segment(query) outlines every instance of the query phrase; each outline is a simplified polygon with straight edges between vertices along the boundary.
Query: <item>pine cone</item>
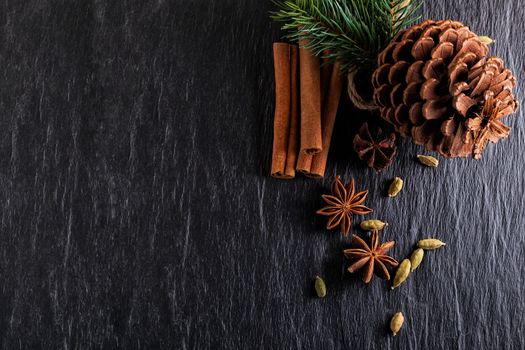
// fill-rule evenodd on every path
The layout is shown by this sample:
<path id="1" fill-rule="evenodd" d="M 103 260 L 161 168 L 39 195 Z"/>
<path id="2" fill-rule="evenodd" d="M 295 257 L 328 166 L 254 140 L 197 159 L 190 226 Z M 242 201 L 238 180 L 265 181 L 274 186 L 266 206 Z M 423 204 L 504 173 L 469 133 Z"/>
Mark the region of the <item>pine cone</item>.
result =
<path id="1" fill-rule="evenodd" d="M 375 128 L 374 132 L 370 132 L 368 125 L 365 121 L 354 138 L 354 148 L 360 159 L 367 162 L 368 166 L 373 168 L 377 171 L 380 171 L 390 165 L 396 153 L 396 137 L 395 133 L 392 133 L 387 137 L 378 126 Z"/>
<path id="2" fill-rule="evenodd" d="M 488 47 L 467 27 L 456 21 L 427 21 L 400 32 L 379 56 L 378 67 L 373 74 L 374 100 L 380 106 L 381 116 L 393 125 L 402 136 L 411 136 L 414 143 L 422 145 L 447 157 L 465 157 L 471 155 L 478 160 L 488 141 L 495 142 L 508 136 L 510 128 L 500 121 L 503 116 L 513 113 L 519 106 L 512 93 L 512 89 L 517 83 L 511 71 L 505 68 L 503 61 L 496 57 L 487 57 Z"/>

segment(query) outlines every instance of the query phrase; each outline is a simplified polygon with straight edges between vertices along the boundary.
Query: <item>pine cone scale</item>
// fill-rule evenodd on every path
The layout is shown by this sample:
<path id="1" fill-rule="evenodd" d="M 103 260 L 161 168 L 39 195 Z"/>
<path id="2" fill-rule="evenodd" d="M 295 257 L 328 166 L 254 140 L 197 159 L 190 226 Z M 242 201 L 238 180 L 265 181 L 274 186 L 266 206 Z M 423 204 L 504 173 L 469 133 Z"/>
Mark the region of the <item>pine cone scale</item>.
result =
<path id="1" fill-rule="evenodd" d="M 406 81 L 407 84 L 410 84 L 412 82 L 418 83 L 422 83 L 425 80 L 423 74 L 422 75 L 423 68 L 425 64 L 423 61 L 417 61 L 413 63 L 412 63 L 407 72 Z"/>

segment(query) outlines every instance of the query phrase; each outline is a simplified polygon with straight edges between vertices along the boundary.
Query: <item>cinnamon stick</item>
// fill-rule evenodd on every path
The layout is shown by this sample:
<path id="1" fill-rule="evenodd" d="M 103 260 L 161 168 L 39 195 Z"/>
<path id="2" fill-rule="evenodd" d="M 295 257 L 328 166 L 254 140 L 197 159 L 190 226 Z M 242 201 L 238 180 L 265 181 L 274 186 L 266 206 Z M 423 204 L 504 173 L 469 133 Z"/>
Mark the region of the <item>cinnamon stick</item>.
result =
<path id="1" fill-rule="evenodd" d="M 329 60 L 328 59 L 323 57 L 321 60 L 321 106 L 324 106 L 325 101 L 331 80 L 331 76 L 334 65 L 333 64 L 329 64 Z M 326 50 L 325 50 L 323 52 L 323 56 L 329 55 L 330 51 Z M 322 125 L 322 120 L 321 123 Z"/>
<path id="2" fill-rule="evenodd" d="M 285 174 L 286 162 L 288 149 L 290 129 L 291 95 L 291 75 L 290 52 L 290 45 L 286 43 L 274 43 L 273 47 L 275 82 L 275 101 L 274 124 L 274 134 L 272 155 L 271 176 L 278 178 L 292 178 Z"/>
<path id="3" fill-rule="evenodd" d="M 328 89 L 330 83 L 331 73 L 333 65 L 327 64 L 327 60 L 323 58 L 321 61 L 320 75 L 321 79 L 320 87 L 321 87 L 320 93 L 321 95 L 321 106 L 323 105 Z M 301 152 L 298 159 L 297 166 L 297 171 L 298 171 L 309 177 L 316 177 L 311 175 L 311 168 L 314 155 Z M 329 54 L 326 50 L 323 54 Z"/>
<path id="4" fill-rule="evenodd" d="M 321 98 L 320 65 L 320 59 L 312 54 L 311 52 L 303 47 L 306 42 L 300 41 L 299 55 L 300 57 L 300 96 L 301 100 L 300 104 L 301 108 L 300 147 L 300 153 L 313 154 L 319 153 L 322 149 L 321 116 Z"/>
<path id="5" fill-rule="evenodd" d="M 336 63 L 333 67 L 331 74 L 330 83 L 326 93 L 326 97 L 323 103 L 322 128 L 322 151 L 314 156 L 311 163 L 311 167 L 309 173 L 306 175 L 313 177 L 324 177 L 327 159 L 331 141 L 332 135 L 340 99 L 342 88 L 342 78 L 339 65 Z"/>
<path id="6" fill-rule="evenodd" d="M 290 66 L 291 70 L 290 89 L 291 96 L 290 99 L 291 106 L 290 113 L 290 124 L 288 142 L 288 146 L 285 170 L 285 176 L 291 178 L 295 177 L 295 172 L 297 159 L 299 148 L 299 114 L 298 95 L 299 91 L 298 70 L 298 47 L 295 45 L 290 45 Z"/>
<path id="7" fill-rule="evenodd" d="M 312 154 L 308 154 L 301 152 L 298 157 L 296 169 L 301 173 L 302 173 L 308 176 L 310 172 L 313 156 Z"/>

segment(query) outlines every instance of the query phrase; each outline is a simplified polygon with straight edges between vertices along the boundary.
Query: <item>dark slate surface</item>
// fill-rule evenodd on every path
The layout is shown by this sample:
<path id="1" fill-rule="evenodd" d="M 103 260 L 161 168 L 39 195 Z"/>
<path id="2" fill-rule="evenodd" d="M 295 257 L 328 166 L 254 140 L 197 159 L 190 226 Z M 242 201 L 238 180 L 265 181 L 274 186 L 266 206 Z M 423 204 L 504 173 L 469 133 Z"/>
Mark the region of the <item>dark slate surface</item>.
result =
<path id="1" fill-rule="evenodd" d="M 287 183 L 268 177 L 271 153 L 273 102 L 271 43 L 279 38 L 278 27 L 269 20 L 270 2 L 221 0 L 209 1 L 55 1 L 4 1 L 0 5 L 0 282 L 0 340 L 3 349 L 169 348 L 184 349 L 345 349 L 521 349 L 525 348 L 524 239 L 524 113 L 506 119 L 513 129 L 510 139 L 489 148 L 481 161 L 450 159 L 434 170 L 417 165 L 413 157 L 422 150 L 404 140 L 396 164 L 380 175 L 360 165 L 351 151 L 350 129 L 354 118 L 363 117 L 343 100 L 325 182 L 300 178 Z M 391 223 L 384 238 L 397 240 L 394 256 L 404 258 L 417 240 L 430 234 L 448 242 L 447 248 L 429 254 L 416 274 L 400 290 L 389 291 L 385 282 L 376 279 L 368 286 L 344 272 L 346 264 L 340 252 L 350 241 L 323 229 L 324 220 L 313 215 L 334 174 L 355 178 L 360 188 L 371 189 L 367 203 L 376 210 L 376 216 Z M 503 56 L 521 83 L 524 79 L 523 8 L 519 1 L 426 1 L 423 17 L 460 19 L 474 30 L 497 39 L 491 52 Z M 406 326 L 395 339 L 387 334 L 388 319 L 398 309 L 406 313 Z M 406 179 L 406 189 L 395 201 L 384 197 L 387 181 L 397 175 Z M 323 301 L 312 297 L 311 282 L 316 273 L 325 277 L 330 292 Z"/>

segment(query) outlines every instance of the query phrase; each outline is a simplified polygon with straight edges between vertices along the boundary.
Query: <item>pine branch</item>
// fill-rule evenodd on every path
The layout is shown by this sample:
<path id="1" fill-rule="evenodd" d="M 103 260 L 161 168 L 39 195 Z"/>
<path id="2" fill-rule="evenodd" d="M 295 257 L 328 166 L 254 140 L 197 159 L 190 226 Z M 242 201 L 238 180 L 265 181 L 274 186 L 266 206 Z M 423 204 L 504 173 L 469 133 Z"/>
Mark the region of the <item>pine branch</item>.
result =
<path id="1" fill-rule="evenodd" d="M 277 21 L 284 22 L 282 28 L 286 33 L 285 37 L 294 42 L 304 39 L 304 45 L 316 55 L 323 55 L 324 50 L 330 50 L 329 54 L 324 56 L 332 61 L 339 60 L 343 71 L 358 67 L 374 67 L 379 53 L 383 50 L 397 33 L 417 20 L 415 14 L 420 5 L 419 0 L 275 0 L 274 1 L 280 10 L 272 13 L 272 18 Z"/>

